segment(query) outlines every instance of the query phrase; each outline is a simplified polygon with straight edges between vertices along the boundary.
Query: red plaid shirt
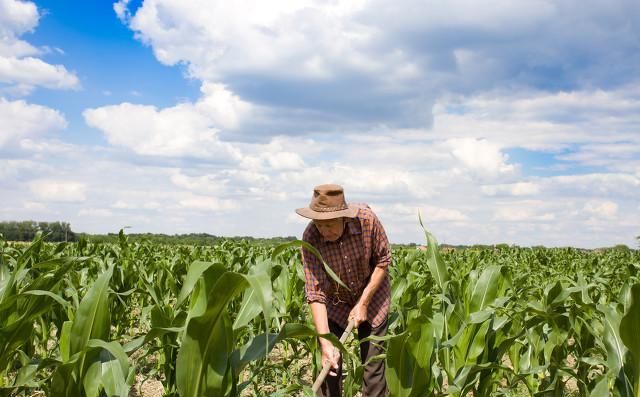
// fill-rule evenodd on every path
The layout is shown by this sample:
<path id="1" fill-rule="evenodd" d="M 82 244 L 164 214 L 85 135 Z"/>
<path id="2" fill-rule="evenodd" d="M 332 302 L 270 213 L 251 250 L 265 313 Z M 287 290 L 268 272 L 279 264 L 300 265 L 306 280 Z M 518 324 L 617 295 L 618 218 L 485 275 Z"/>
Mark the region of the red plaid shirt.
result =
<path id="1" fill-rule="evenodd" d="M 326 273 L 322 264 L 310 251 L 302 248 L 302 254 L 305 279 L 305 293 L 308 303 L 317 302 L 326 304 L 328 318 L 344 328 L 348 325 L 348 315 L 357 302 L 370 279 L 371 274 L 376 267 L 387 269 L 391 261 L 389 243 L 384 229 L 377 217 L 368 206 L 362 206 L 355 218 L 346 218 L 344 234 L 335 242 L 325 241 L 313 223 L 309 223 L 303 234 L 303 240 L 314 246 L 319 252 L 327 264 L 350 290 L 346 289 L 338 284 Z M 387 270 L 386 277 L 374 294 L 369 305 L 367 318 L 373 327 L 380 326 L 387 317 L 390 304 L 390 282 Z"/>

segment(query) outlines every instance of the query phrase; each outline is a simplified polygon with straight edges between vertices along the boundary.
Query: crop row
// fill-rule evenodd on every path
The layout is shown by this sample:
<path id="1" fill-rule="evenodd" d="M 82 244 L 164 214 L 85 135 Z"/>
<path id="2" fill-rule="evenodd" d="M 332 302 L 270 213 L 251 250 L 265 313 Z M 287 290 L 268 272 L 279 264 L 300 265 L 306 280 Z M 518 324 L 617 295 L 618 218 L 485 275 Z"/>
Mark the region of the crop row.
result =
<path id="1" fill-rule="evenodd" d="M 118 244 L 94 244 L 84 240 L 71 244 L 48 244 L 39 236 L 28 246 L 0 242 L 0 395 L 26 395 L 40 390 L 51 396 L 127 396 L 137 378 L 161 379 L 166 396 L 313 395 L 292 368 L 318 370 L 319 354 L 316 335 L 304 301 L 302 272 L 297 241 L 274 248 L 227 241 L 212 247 L 159 245 L 148 242 L 130 242 L 122 232 Z M 519 396 L 523 395 L 640 396 L 640 279 L 640 253 L 632 250 L 589 251 L 537 248 L 466 249 L 440 252 L 433 237 L 427 232 L 427 251 L 404 248 L 394 250 L 390 271 L 392 280 L 392 307 L 384 357 L 391 396 L 417 396 L 436 395 Z M 362 368 L 352 342 L 343 346 L 334 337 L 327 336 L 342 349 L 346 364 L 345 395 L 354 396 L 362 379 Z"/>

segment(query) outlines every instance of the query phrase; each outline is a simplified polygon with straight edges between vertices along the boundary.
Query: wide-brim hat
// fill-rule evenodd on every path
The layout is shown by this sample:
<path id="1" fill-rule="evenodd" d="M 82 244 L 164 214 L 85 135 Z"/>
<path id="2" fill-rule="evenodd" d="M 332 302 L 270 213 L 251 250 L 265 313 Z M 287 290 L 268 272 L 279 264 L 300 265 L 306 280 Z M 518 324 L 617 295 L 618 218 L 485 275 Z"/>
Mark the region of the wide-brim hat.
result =
<path id="1" fill-rule="evenodd" d="M 296 209 L 296 213 L 306 218 L 317 220 L 326 220 L 344 217 L 354 218 L 358 212 L 358 207 L 347 204 L 342 186 L 334 184 L 317 185 L 314 189 L 312 198 L 308 208 L 300 208 Z"/>

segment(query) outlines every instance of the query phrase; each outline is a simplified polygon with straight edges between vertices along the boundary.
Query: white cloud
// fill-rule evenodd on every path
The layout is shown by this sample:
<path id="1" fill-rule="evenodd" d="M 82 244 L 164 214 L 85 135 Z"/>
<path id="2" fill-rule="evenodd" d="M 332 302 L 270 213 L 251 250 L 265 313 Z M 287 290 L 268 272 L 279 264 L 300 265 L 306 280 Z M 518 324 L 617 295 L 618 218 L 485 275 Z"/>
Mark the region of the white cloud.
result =
<path id="1" fill-rule="evenodd" d="M 502 153 L 500 145 L 488 141 L 483 139 L 465 138 L 459 139 L 451 139 L 447 141 L 451 148 L 452 153 L 464 166 L 481 175 L 492 176 L 503 174 L 513 174 L 516 170 L 512 164 L 508 164 L 508 156 Z"/>
<path id="2" fill-rule="evenodd" d="M 460 211 L 454 209 L 431 207 L 425 207 L 423 213 L 423 219 L 427 222 L 456 222 L 465 221 L 469 219 L 465 214 Z"/>
<path id="3" fill-rule="evenodd" d="M 425 224 L 430 224 L 440 222 L 460 222 L 468 220 L 468 217 L 461 211 L 456 209 L 439 207 L 430 205 L 419 207 L 418 206 L 414 207 L 403 204 L 395 204 L 389 207 L 381 207 L 379 213 L 384 214 L 387 219 L 402 217 L 409 221 L 416 221 L 419 212 Z"/>
<path id="4" fill-rule="evenodd" d="M 29 104 L 22 100 L 10 101 L 0 97 L 0 119 L 3 125 L 0 129 L 0 147 L 4 146 L 10 143 L 17 143 L 26 138 L 32 138 L 49 132 L 66 128 L 67 122 L 61 113 L 57 111 L 43 106 L 37 105 Z"/>
<path id="5" fill-rule="evenodd" d="M 44 211 L 46 210 L 46 206 L 44 204 L 37 202 L 26 202 L 22 205 L 26 210 L 37 211 Z"/>
<path id="6" fill-rule="evenodd" d="M 235 128 L 251 107 L 226 90 L 223 86 L 204 84 L 202 90 L 204 95 L 197 103 L 184 103 L 162 109 L 151 106 L 126 103 L 85 110 L 83 115 L 87 124 L 102 131 L 111 145 L 124 147 L 140 154 L 151 155 L 202 157 L 224 161 L 237 159 L 239 155 L 230 144 L 221 142 L 218 137 L 220 128 Z"/>
<path id="7" fill-rule="evenodd" d="M 598 218 L 613 219 L 616 217 L 618 210 L 618 204 L 614 202 L 610 201 L 602 201 L 592 200 L 585 203 L 584 207 L 584 211 Z"/>
<path id="8" fill-rule="evenodd" d="M 505 87 L 518 90 L 537 89 L 553 97 L 564 83 L 564 92 L 590 86 L 593 93 L 591 102 L 567 92 L 549 101 L 519 104 L 553 114 L 556 105 L 581 111 L 595 101 L 608 101 L 608 93 L 597 88 L 616 86 L 625 81 L 638 81 L 636 64 L 639 60 L 634 39 L 638 33 L 634 0 L 615 0 L 615 7 L 596 2 L 585 6 L 575 0 L 561 2 L 528 0 L 515 3 L 501 0 L 480 3 L 466 0 L 444 2 L 405 0 L 388 3 L 379 0 L 297 1 L 270 1 L 240 0 L 233 3 L 203 0 L 146 0 L 136 9 L 130 9 L 129 1 L 121 0 L 114 5 L 115 14 L 134 31 L 139 39 L 151 46 L 158 60 L 167 65 L 186 64 L 190 76 L 206 82 L 225 83 L 244 100 L 271 106 L 283 120 L 301 110 L 316 122 L 331 125 L 330 117 L 336 117 L 346 124 L 350 121 L 429 127 L 432 103 L 444 93 L 475 94 Z"/>
<path id="9" fill-rule="evenodd" d="M 40 15 L 35 4 L 29 1 L 5 0 L 0 0 L 0 84 L 5 84 L 1 92 L 12 95 L 21 96 L 27 95 L 37 86 L 54 89 L 80 89 L 80 82 L 75 73 L 69 71 L 62 65 L 53 65 L 35 57 L 48 50 L 46 46 L 44 50 L 37 49 L 27 42 L 17 38 L 27 32 L 34 30 L 38 24 Z"/>
<path id="10" fill-rule="evenodd" d="M 76 75 L 67 71 L 65 67 L 61 65 L 51 65 L 37 58 L 29 57 L 24 58 L 6 57 L 0 57 L 0 82 L 30 87 L 35 86 L 40 86 L 53 89 L 76 89 L 80 87 L 79 81 Z"/>
<path id="11" fill-rule="evenodd" d="M 229 200 L 220 200 L 214 197 L 196 195 L 192 195 L 179 201 L 179 204 L 182 208 L 216 212 L 221 211 L 231 210 L 237 208 L 237 206 L 233 201 Z"/>
<path id="12" fill-rule="evenodd" d="M 10 37 L 22 34 L 32 30 L 38 25 L 39 15 L 36 5 L 32 2 L 28 1 L 6 0 L 0 0 L 0 34 L 3 36 L 8 36 Z"/>
<path id="13" fill-rule="evenodd" d="M 529 222 L 535 222 L 539 221 L 546 222 L 555 221 L 556 215 L 548 208 L 549 206 L 543 202 L 538 200 L 526 200 L 507 203 L 496 203 L 494 211 L 494 219 L 499 221 L 518 222 L 528 221 Z"/>
<path id="14" fill-rule="evenodd" d="M 86 185 L 82 183 L 62 180 L 40 179 L 42 180 L 35 180 L 30 183 L 31 192 L 39 199 L 46 202 L 82 202 L 86 201 Z"/>
<path id="15" fill-rule="evenodd" d="M 489 196 L 504 195 L 519 196 L 534 195 L 540 193 L 540 186 L 538 183 L 530 182 L 516 182 L 518 183 L 495 185 L 488 185 L 482 186 L 482 192 Z"/>
<path id="16" fill-rule="evenodd" d="M 31 174 L 37 175 L 42 174 L 52 167 L 40 161 L 36 161 L 32 159 L 0 159 L 0 180 L 4 180 L 5 184 L 10 181 L 14 181 L 20 179 L 21 176 Z"/>
<path id="17" fill-rule="evenodd" d="M 617 146 L 640 149 L 640 138 L 637 133 L 640 123 L 640 86 L 631 84 L 611 91 L 593 90 L 587 89 L 568 92 L 563 91 L 552 93 L 527 90 L 492 92 L 467 97 L 451 96 L 442 98 L 434 108 L 434 129 L 428 135 L 461 138 L 481 137 L 504 147 L 519 147 L 528 149 L 555 152 L 578 145 L 585 145 L 586 149 L 608 146 L 612 149 Z"/>
<path id="18" fill-rule="evenodd" d="M 79 216 L 86 217 L 111 217 L 113 213 L 109 210 L 107 209 L 95 208 L 82 208 L 78 213 Z"/>
<path id="19" fill-rule="evenodd" d="M 20 57 L 37 55 L 41 52 L 26 41 L 18 40 L 5 36 L 0 38 L 0 57 Z"/>
<path id="20" fill-rule="evenodd" d="M 259 172 L 225 167 L 211 168 L 198 163 L 175 169 L 154 163 L 130 162 L 111 151 L 99 151 L 76 145 L 71 151 L 46 154 L 47 161 L 61 166 L 15 174 L 27 182 L 26 191 L 11 187 L 6 198 L 12 202 L 43 203 L 49 216 L 70 221 L 76 231 L 114 232 L 124 225 L 130 225 L 138 232 L 152 231 L 169 233 L 201 231 L 221 235 L 252 235 L 257 236 L 300 235 L 306 221 L 298 219 L 293 209 L 308 205 L 314 183 L 337 181 L 344 184 L 348 201 L 369 203 L 377 212 L 393 242 L 423 241 L 423 234 L 417 223 L 417 209 L 421 209 L 426 226 L 444 243 L 489 243 L 504 242 L 528 245 L 535 244 L 593 246 L 610 245 L 621 240 L 615 236 L 629 235 L 632 239 L 640 221 L 637 215 L 637 201 L 632 194 L 636 190 L 636 175 L 591 175 L 537 178 L 516 183 L 494 184 L 508 192 L 520 183 L 534 183 L 540 186 L 540 192 L 528 195 L 528 201 L 508 194 L 487 197 L 480 183 L 463 175 L 451 175 L 446 169 L 429 170 L 435 165 L 426 161 L 426 168 L 402 169 L 387 161 L 333 166 L 328 162 L 305 156 L 312 164 L 298 170 L 278 171 L 263 164 Z M 626 217 L 604 218 L 588 212 L 585 208 L 601 211 L 597 206 L 609 201 L 618 204 L 617 214 L 628 213 Z M 40 217 L 44 210 L 22 207 L 0 211 L 2 217 Z M 63 183 L 83 184 L 84 203 L 77 205 L 69 201 L 80 197 L 61 194 L 70 187 L 58 187 Z M 344 161 L 359 150 L 366 152 L 369 147 L 356 145 L 344 152 L 335 151 L 336 161 Z M 277 145 L 252 144 L 241 149 L 252 153 L 266 147 L 277 150 Z M 327 145 L 315 141 L 315 149 L 334 151 L 335 142 Z M 39 187 L 50 185 L 55 182 L 55 187 L 36 192 Z M 393 147 L 403 144 L 392 139 L 386 142 Z M 589 235 L 576 234 L 576 230 L 591 230 Z M 429 196 L 419 196 L 427 189 L 434 189 Z M 611 191 L 608 187 L 616 185 L 619 190 Z M 241 207 L 244 216 L 237 217 Z M 92 167 L 83 167 L 89 161 Z M 601 184 L 602 190 L 593 189 Z"/>
<path id="21" fill-rule="evenodd" d="M 593 174 L 575 175 L 564 175 L 549 177 L 544 182 L 547 186 L 545 190 L 550 189 L 554 195 L 567 194 L 589 196 L 599 196 L 599 197 L 611 195 L 628 198 L 638 197 L 638 189 L 640 189 L 640 177 L 624 173 L 591 173 Z"/>
<path id="22" fill-rule="evenodd" d="M 121 200 L 118 200 L 112 204 L 111 208 L 115 209 L 138 210 L 142 209 L 145 210 L 158 210 L 162 208 L 162 205 L 157 201 L 149 201 L 145 200 L 144 202 L 137 202 Z"/>
<path id="23" fill-rule="evenodd" d="M 127 148 L 139 154 L 152 155 L 183 156 L 211 156 L 216 154 L 210 150 L 218 146 L 217 130 L 211 127 L 205 117 L 192 111 L 190 106 L 185 104 L 166 109 L 158 110 L 154 106 L 136 105 L 128 103 L 86 110 L 83 114 L 87 123 L 92 127 L 102 130 L 110 144 Z"/>
<path id="24" fill-rule="evenodd" d="M 300 169 L 304 167 L 304 162 L 300 156 L 296 153 L 288 152 L 280 152 L 267 155 L 267 160 L 271 168 L 278 171 L 296 169 Z"/>
<path id="25" fill-rule="evenodd" d="M 238 128 L 242 121 L 251 111 L 251 105 L 241 99 L 236 95 L 230 91 L 222 84 L 204 83 L 201 89 L 203 96 L 195 106 L 198 111 L 209 116 L 213 123 L 227 130 L 232 130 Z"/>
<path id="26" fill-rule="evenodd" d="M 131 16 L 129 9 L 127 8 L 128 6 L 129 0 L 120 0 L 113 4 L 113 8 L 117 16 L 121 21 L 121 22 L 126 23 L 128 22 Z"/>
<path id="27" fill-rule="evenodd" d="M 284 1 L 259 2 L 247 1 L 219 4 L 201 0 L 183 2 L 163 1 L 145 2 L 129 21 L 130 27 L 138 33 L 142 40 L 151 44 L 159 60 L 164 63 L 172 65 L 182 61 L 188 61 L 191 71 L 197 78 L 212 80 L 226 72 L 268 70 L 284 76 L 288 74 L 314 76 L 324 74 L 322 64 L 335 62 L 340 55 L 346 64 L 356 62 L 350 51 L 351 47 L 366 38 L 370 33 L 354 24 L 343 23 L 341 19 L 358 10 L 356 6 L 338 8 L 333 5 L 307 1 L 296 2 Z M 291 64 L 303 64 L 303 68 L 291 68 Z M 189 35 L 190 41 L 182 40 Z M 118 15 L 125 15 L 124 10 Z"/>
<path id="28" fill-rule="evenodd" d="M 203 175 L 192 177 L 183 174 L 178 170 L 173 173 L 170 178 L 171 182 L 178 187 L 186 189 L 190 191 L 203 193 L 218 194 L 223 192 L 229 180 L 221 175 Z"/>
<path id="29" fill-rule="evenodd" d="M 597 3 L 579 7 L 574 2 L 492 0 L 488 3 L 456 0 L 447 3 L 421 0 L 381 1 L 242 1 L 235 2 L 159 0 L 136 2 L 120 0 L 112 4 L 117 17 L 133 29 L 163 64 L 185 66 L 188 77 L 201 83 L 200 99 L 159 106 L 152 91 L 127 90 L 133 102 L 85 110 L 85 122 L 103 133 L 109 145 L 103 147 L 76 145 L 63 133 L 49 140 L 45 132 L 65 128 L 64 118 L 37 116 L 43 126 L 15 127 L 13 106 L 36 110 L 25 103 L 3 101 L 7 111 L 0 120 L 23 134 L 0 132 L 6 150 L 24 160 L 0 160 L 0 173 L 8 202 L 18 205 L 0 208 L 2 217 L 53 216 L 72 221 L 75 230 L 109 232 L 131 224 L 135 231 L 182 232 L 202 231 L 222 235 L 300 235 L 306 221 L 292 211 L 308 204 L 313 185 L 332 181 L 344 184 L 349 202 L 368 202 L 378 213 L 394 242 L 423 241 L 417 222 L 417 208 L 440 241 L 455 243 L 507 243 L 594 246 L 636 236 L 640 221 L 637 200 L 640 183 L 640 92 L 637 75 L 636 27 L 630 1 L 620 0 L 619 7 Z M 0 4 L 27 5 L 25 17 L 11 17 L 7 35 L 0 34 L 0 65 L 5 64 L 2 95 L 26 95 L 35 87 L 74 88 L 72 66 L 60 67 L 39 60 L 56 49 L 36 48 L 20 35 L 37 27 L 38 17 L 34 3 L 0 0 Z"/>
<path id="30" fill-rule="evenodd" d="M 258 171 L 268 169 L 280 171 L 284 171 L 300 169 L 304 168 L 305 164 L 299 154 L 286 151 L 268 152 L 268 147 L 262 146 L 265 150 L 264 152 L 257 156 L 248 155 L 242 159 L 241 167 L 251 170 Z"/>

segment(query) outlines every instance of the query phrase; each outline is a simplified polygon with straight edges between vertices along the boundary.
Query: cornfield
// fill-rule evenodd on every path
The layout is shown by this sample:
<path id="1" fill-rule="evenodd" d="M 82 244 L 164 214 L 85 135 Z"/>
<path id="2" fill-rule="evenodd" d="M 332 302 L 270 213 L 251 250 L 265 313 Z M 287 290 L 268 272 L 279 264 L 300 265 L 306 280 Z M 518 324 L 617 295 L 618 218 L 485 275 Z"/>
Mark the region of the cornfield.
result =
<path id="1" fill-rule="evenodd" d="M 26 246 L 0 241 L 0 395 L 94 396 L 129 396 L 138 380 L 155 379 L 162 382 L 165 396 L 313 396 L 309 385 L 320 364 L 317 338 L 303 295 L 303 280 L 298 241 L 274 248 L 230 240 L 213 247 L 160 245 L 147 242 L 131 242 L 121 231 L 118 244 L 73 243 L 47 244 L 40 235 Z M 435 238 L 426 232 L 427 250 L 395 248 L 390 273 L 392 281 L 392 304 L 386 346 L 386 374 L 390 396 L 629 396 L 640 397 L 640 252 L 631 250 L 582 251 L 575 249 L 519 248 L 439 250 Z M 353 340 L 341 345 L 335 337 L 327 336 L 342 350 L 345 361 L 345 396 L 357 395 L 363 371 Z"/>

